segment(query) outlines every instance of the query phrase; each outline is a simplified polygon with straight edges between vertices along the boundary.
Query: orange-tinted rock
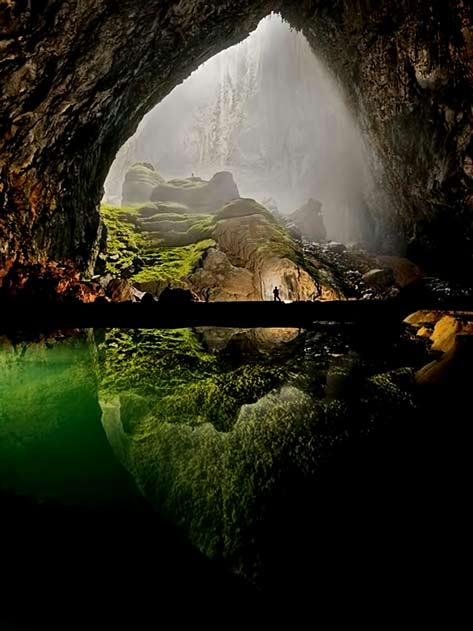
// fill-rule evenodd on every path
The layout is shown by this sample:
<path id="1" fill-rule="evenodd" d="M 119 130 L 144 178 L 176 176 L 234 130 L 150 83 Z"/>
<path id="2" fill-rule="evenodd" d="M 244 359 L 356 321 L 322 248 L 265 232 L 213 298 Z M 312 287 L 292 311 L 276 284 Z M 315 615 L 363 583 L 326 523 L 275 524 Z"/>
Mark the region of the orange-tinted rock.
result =
<path id="1" fill-rule="evenodd" d="M 126 280 L 122 279 L 112 279 L 107 286 L 107 294 L 113 302 L 119 302 L 134 301 L 134 294 L 132 286 Z"/>

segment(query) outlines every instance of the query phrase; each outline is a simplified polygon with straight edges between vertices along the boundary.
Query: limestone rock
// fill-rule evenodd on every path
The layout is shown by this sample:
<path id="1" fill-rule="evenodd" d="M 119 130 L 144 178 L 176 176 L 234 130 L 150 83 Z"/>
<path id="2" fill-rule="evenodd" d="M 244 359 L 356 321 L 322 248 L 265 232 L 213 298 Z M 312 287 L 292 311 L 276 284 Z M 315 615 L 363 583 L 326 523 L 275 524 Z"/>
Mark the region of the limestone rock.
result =
<path id="1" fill-rule="evenodd" d="M 139 203 L 145 203 L 150 201 L 152 192 L 160 183 L 165 181 L 154 168 L 152 164 L 144 162 L 140 162 L 133 165 L 128 171 L 125 176 L 122 189 L 122 206 L 126 206 Z"/>
<path id="2" fill-rule="evenodd" d="M 209 212 L 216 211 L 229 201 L 240 197 L 238 189 L 231 173 L 227 172 L 219 172 L 214 175 L 209 182 L 197 177 L 174 179 L 159 185 L 152 192 L 151 199 L 153 202 L 174 203 L 180 204 L 195 212 Z"/>
<path id="3" fill-rule="evenodd" d="M 373 287 L 377 289 L 386 289 L 390 287 L 394 284 L 395 280 L 393 271 L 389 267 L 384 269 L 377 269 L 371 270 L 363 275 L 362 280 L 369 286 Z"/>
<path id="4" fill-rule="evenodd" d="M 107 294 L 113 302 L 119 302 L 134 301 L 135 299 L 134 292 L 132 286 L 124 279 L 112 279 L 107 286 Z"/>
<path id="5" fill-rule="evenodd" d="M 452 315 L 445 315 L 436 323 L 431 336 L 432 346 L 432 350 L 440 350 L 447 353 L 455 344 L 455 340 L 459 334 L 469 335 L 473 335 L 473 322 L 464 320 L 460 317 L 456 317 Z"/>
<path id="6" fill-rule="evenodd" d="M 305 204 L 288 216 L 287 223 L 288 229 L 299 233 L 301 237 L 309 241 L 316 242 L 326 242 L 327 235 L 323 219 L 322 210 L 322 204 L 318 201 L 311 198 Z"/>
<path id="7" fill-rule="evenodd" d="M 296 245 L 264 208 L 252 200 L 242 200 L 237 203 L 239 216 L 231 216 L 218 222 L 213 235 L 221 250 L 225 253 L 232 264 L 238 267 L 244 267 L 254 274 L 254 292 L 257 299 L 272 300 L 274 286 L 279 286 L 282 300 L 313 300 L 318 294 L 316 283 L 301 263 L 296 262 L 301 255 Z M 244 214 L 244 204 L 249 201 L 251 209 L 258 210 L 252 214 Z"/>
<path id="8" fill-rule="evenodd" d="M 432 311 L 420 310 L 411 314 L 403 320 L 405 323 L 416 328 L 418 327 L 429 326 L 433 328 L 438 320 L 443 316 L 443 312 L 439 311 Z"/>
<path id="9" fill-rule="evenodd" d="M 415 378 L 417 384 L 424 387 L 440 386 L 447 387 L 460 392 L 464 395 L 467 394 L 465 388 L 471 388 L 471 375 L 473 371 L 473 334 L 458 334 L 447 352 L 438 360 L 432 362 L 423 367 L 416 373 Z"/>
<path id="10" fill-rule="evenodd" d="M 232 264 L 225 253 L 212 247 L 208 252 L 201 267 L 192 274 L 189 280 L 198 295 L 203 298 L 206 290 L 210 290 L 209 295 L 209 299 L 213 301 L 252 300 L 256 300 L 260 297 L 255 286 L 254 274 L 244 267 L 237 267 Z"/>
<path id="11" fill-rule="evenodd" d="M 395 282 L 398 287 L 402 288 L 416 281 L 422 277 L 422 273 L 419 267 L 409 260 L 402 257 L 383 255 L 385 256 L 377 256 L 376 261 L 379 266 L 385 268 L 390 268 L 393 273 Z"/>

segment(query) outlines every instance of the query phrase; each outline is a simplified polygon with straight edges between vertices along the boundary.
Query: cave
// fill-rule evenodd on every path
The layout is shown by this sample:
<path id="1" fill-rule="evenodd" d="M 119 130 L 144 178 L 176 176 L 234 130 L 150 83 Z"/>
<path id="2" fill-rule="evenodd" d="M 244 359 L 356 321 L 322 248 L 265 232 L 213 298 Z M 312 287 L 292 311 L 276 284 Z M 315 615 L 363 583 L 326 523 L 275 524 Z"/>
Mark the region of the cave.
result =
<path id="1" fill-rule="evenodd" d="M 83 628 L 93 622 L 146 629 L 169 616 L 176 622 L 281 622 L 282 614 L 307 616 L 313 623 L 410 620 L 413 612 L 424 622 L 445 604 L 450 623 L 460 593 L 464 542 L 458 532 L 467 493 L 463 453 L 469 425 L 473 327 L 471 278 L 473 223 L 473 8 L 463 0 L 132 0 L 5 0 L 0 5 L 0 483 L 3 619 L 14 628 Z M 138 165 L 140 176 L 153 179 L 149 202 L 110 208 L 103 204 L 104 184 L 117 154 L 149 112 L 204 63 L 247 38 L 272 13 L 301 34 L 340 90 L 368 149 L 374 190 L 358 219 L 366 227 L 370 251 L 321 237 L 309 240 L 256 199 L 241 197 L 231 173 L 221 170 L 208 177 L 161 178 L 147 162 Z M 166 244 L 151 241 L 160 216 L 185 225 Z M 295 212 L 319 226 L 320 202 L 312 198 Z M 224 291 L 208 280 L 227 274 Z M 183 193 L 196 190 L 192 203 L 181 203 Z M 129 248 L 121 261 L 121 238 Z"/>
<path id="2" fill-rule="evenodd" d="M 71 260 L 80 270 L 91 271 L 103 241 L 98 207 L 105 178 L 119 146 L 133 133 L 143 116 L 206 59 L 247 36 L 264 16 L 276 10 L 294 27 L 302 30 L 313 49 L 340 81 L 355 115 L 373 150 L 384 195 L 373 202 L 372 213 L 380 249 L 386 252 L 404 250 L 417 261 L 448 273 L 462 274 L 471 262 L 472 149 L 471 144 L 471 9 L 462 2 L 403 2 L 395 4 L 346 0 L 335 4 L 328 2 L 243 2 L 236 7 L 231 3 L 193 2 L 167 3 L 80 3 L 71 4 L 12 2 L 1 6 L 2 41 L 1 170 L 1 276 L 16 262 L 36 263 L 48 260 Z"/>

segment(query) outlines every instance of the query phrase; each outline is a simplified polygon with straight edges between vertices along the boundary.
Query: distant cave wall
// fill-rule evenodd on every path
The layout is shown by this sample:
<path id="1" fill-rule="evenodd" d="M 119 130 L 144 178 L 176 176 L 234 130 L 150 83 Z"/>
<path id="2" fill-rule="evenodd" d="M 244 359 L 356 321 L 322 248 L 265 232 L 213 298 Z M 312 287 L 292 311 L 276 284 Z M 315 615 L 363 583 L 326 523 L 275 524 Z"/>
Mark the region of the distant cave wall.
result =
<path id="1" fill-rule="evenodd" d="M 303 30 L 315 53 L 327 63 L 344 88 L 352 108 L 368 141 L 378 193 L 370 202 L 378 247 L 387 251 L 401 251 L 431 267 L 455 274 L 469 272 L 473 255 L 473 4 L 465 0 L 346 0 L 319 2 L 306 0 L 288 8 L 285 14 L 288 20 Z"/>
<path id="2" fill-rule="evenodd" d="M 89 272 L 100 243 L 100 218 L 97 210 L 105 177 L 118 148 L 133 133 L 142 117 L 204 60 L 245 37 L 270 10 L 279 10 L 294 26 L 301 27 L 316 53 L 326 61 L 345 89 L 353 109 L 374 148 L 374 165 L 385 195 L 371 202 L 379 243 L 387 249 L 408 245 L 412 254 L 427 261 L 449 260 L 455 270 L 462 262 L 471 262 L 473 229 L 472 206 L 473 163 L 472 126 L 473 62 L 472 7 L 466 1 L 382 0 L 173 0 L 72 0 L 66 3 L 59 0 L 0 1 L 0 277 L 14 260 L 33 262 L 49 259 L 70 259 Z"/>

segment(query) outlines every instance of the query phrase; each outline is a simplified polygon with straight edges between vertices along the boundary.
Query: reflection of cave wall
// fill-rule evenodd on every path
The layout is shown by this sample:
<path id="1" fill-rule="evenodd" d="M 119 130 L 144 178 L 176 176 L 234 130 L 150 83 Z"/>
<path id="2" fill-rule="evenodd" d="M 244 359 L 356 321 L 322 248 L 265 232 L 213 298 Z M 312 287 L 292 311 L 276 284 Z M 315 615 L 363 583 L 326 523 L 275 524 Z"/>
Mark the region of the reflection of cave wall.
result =
<path id="1" fill-rule="evenodd" d="M 438 260 L 440 250 L 452 267 L 471 259 L 471 221 L 473 170 L 471 138 L 473 67 L 472 8 L 462 0 L 411 2 L 407 0 L 368 3 L 364 0 L 344 0 L 337 3 L 288 0 L 247 0 L 237 3 L 226 0 L 183 0 L 177 4 L 150 0 L 124 0 L 118 4 L 101 0 L 61 3 L 45 0 L 40 6 L 19 1 L 1 5 L 0 22 L 4 36 L 2 42 L 0 116 L 0 239 L 0 271 L 17 259 L 70 258 L 85 269 L 99 246 L 99 216 L 97 210 L 103 181 L 118 148 L 134 130 L 144 114 L 205 59 L 246 36 L 271 9 L 278 9 L 294 24 L 301 27 L 312 46 L 339 77 L 376 150 L 375 166 L 386 189 L 386 198 L 373 200 L 377 227 L 384 247 L 404 245 L 410 238 L 412 252 Z"/>

